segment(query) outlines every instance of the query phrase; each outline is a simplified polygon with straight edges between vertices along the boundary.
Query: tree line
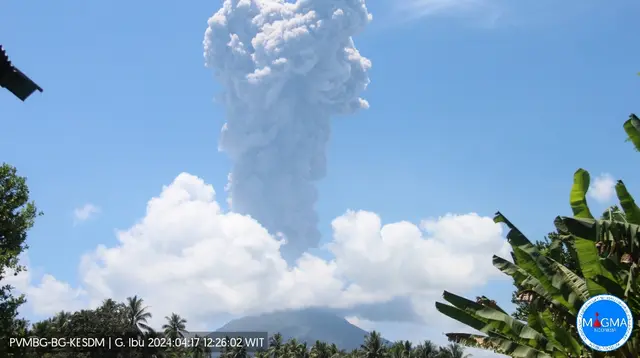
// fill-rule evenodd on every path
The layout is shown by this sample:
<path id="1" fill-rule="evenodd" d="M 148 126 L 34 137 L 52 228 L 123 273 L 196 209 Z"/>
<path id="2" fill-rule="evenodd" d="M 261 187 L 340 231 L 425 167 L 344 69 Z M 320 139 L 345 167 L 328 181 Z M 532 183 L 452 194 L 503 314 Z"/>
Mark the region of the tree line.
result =
<path id="1" fill-rule="evenodd" d="M 410 341 L 400 341 L 390 344 L 382 338 L 379 332 L 374 331 L 363 337 L 363 343 L 359 349 L 348 351 L 341 349 L 335 344 L 318 341 L 310 345 L 295 339 L 285 340 L 279 332 L 269 338 L 268 346 L 264 349 L 253 352 L 242 346 L 224 348 L 218 352 L 214 352 L 199 340 L 201 344 L 188 347 L 111 347 L 101 346 L 88 348 L 68 347 L 24 347 L 20 348 L 10 347 L 9 357 L 33 358 L 37 357 L 50 358 L 177 358 L 207 358 L 216 353 L 222 358 L 410 358 L 465 358 L 471 356 L 466 354 L 463 347 L 457 344 L 451 344 L 441 347 L 428 340 L 414 346 Z M 165 322 L 159 331 L 154 330 L 147 322 L 153 317 L 141 298 L 134 296 L 121 303 L 108 298 L 98 308 L 82 310 L 73 313 L 61 312 L 52 317 L 29 326 L 26 320 L 18 320 L 18 331 L 14 333 L 15 337 L 57 338 L 62 337 L 115 337 L 145 339 L 165 337 L 172 339 L 192 337 L 186 328 L 187 320 L 175 313 L 165 317 Z"/>

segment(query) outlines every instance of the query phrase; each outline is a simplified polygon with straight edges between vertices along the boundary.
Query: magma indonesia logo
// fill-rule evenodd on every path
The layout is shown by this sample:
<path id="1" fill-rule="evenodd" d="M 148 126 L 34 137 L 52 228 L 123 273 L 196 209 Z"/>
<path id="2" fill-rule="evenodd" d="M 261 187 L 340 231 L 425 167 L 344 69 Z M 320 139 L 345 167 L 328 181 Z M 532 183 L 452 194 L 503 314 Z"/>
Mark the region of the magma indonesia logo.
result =
<path id="1" fill-rule="evenodd" d="M 577 318 L 577 326 L 578 332 L 584 344 L 593 349 L 598 351 L 605 352 L 613 351 L 624 345 L 630 337 L 633 329 L 633 318 L 630 310 L 624 301 L 612 295 L 599 295 L 593 297 L 583 304 L 579 312 Z"/>

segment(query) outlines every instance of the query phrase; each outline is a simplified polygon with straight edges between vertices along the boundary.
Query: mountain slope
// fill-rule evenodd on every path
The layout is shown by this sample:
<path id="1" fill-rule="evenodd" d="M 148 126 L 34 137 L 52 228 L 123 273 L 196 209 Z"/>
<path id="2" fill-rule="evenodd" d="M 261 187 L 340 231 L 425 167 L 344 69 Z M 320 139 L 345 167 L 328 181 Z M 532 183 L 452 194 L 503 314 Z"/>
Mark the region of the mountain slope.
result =
<path id="1" fill-rule="evenodd" d="M 344 319 L 327 310 L 313 308 L 308 309 L 289 311 L 282 311 L 256 316 L 249 316 L 233 320 L 222 327 L 217 331 L 239 332 L 244 331 L 266 331 L 270 336 L 279 332 L 285 340 L 294 338 L 311 346 L 317 340 L 335 344 L 341 349 L 350 350 L 359 348 L 368 332 L 350 323 Z"/>

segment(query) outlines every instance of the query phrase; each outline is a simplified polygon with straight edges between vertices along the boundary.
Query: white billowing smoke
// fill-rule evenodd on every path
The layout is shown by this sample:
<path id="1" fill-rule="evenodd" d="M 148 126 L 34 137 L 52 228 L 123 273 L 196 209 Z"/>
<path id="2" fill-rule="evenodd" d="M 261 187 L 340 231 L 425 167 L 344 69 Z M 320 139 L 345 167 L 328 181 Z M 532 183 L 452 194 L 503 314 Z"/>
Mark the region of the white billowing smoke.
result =
<path id="1" fill-rule="evenodd" d="M 222 130 L 220 149 L 228 154 L 233 163 L 228 187 L 233 211 L 251 216 L 273 233 L 282 233 L 288 242 L 283 249 L 283 257 L 290 263 L 307 249 L 316 246 L 320 239 L 315 208 L 317 192 L 314 182 L 326 175 L 326 148 L 330 135 L 332 116 L 352 113 L 359 109 L 368 107 L 368 103 L 359 97 L 369 83 L 367 72 L 372 64 L 355 49 L 352 36 L 362 31 L 371 19 L 364 0 L 299 0 L 294 3 L 281 0 L 225 0 L 221 9 L 209 19 L 204 41 L 206 65 L 214 70 L 217 78 L 225 90 L 221 97 L 227 112 L 227 121 Z"/>

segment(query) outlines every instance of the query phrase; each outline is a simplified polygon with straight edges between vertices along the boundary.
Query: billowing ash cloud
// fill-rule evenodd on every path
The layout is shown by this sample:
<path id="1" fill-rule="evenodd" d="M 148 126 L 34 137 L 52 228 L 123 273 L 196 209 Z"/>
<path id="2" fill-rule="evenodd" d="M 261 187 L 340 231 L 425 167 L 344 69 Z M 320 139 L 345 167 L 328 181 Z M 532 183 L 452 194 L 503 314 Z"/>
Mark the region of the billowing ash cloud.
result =
<path id="1" fill-rule="evenodd" d="M 278 0 L 225 0 L 222 8 L 209 19 L 204 41 L 206 64 L 215 71 L 216 77 L 225 89 L 221 97 L 227 111 L 227 121 L 222 130 L 220 149 L 228 154 L 234 163 L 228 184 L 233 211 L 251 215 L 273 233 L 282 233 L 288 241 L 282 252 L 289 263 L 307 249 L 316 245 L 320 238 L 314 206 L 318 198 L 314 182 L 326 175 L 326 148 L 330 133 L 331 116 L 351 113 L 369 104 L 358 96 L 369 84 L 367 72 L 372 64 L 355 47 L 351 37 L 361 31 L 371 19 L 364 0 L 299 0 L 295 3 Z"/>

